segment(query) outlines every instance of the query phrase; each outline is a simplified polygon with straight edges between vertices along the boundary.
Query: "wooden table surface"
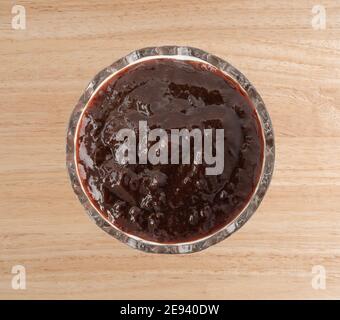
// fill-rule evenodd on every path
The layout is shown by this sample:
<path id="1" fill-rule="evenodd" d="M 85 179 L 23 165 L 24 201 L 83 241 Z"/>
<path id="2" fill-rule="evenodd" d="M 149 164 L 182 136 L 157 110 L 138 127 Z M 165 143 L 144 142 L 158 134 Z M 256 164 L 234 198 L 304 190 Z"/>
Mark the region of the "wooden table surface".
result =
<path id="1" fill-rule="evenodd" d="M 0 298 L 64 298 L 161 299 L 166 298 L 239 299 L 280 298 L 340 298 L 340 12 L 340 2 L 323 0 L 327 21 L 325 30 L 315 30 L 312 25 L 314 1 L 172 1 L 88 1 L 18 1 L 26 10 L 26 30 L 12 29 L 12 8 L 14 1 L 0 0 L 0 144 Z M 276 136 L 276 165 L 273 180 L 264 201 L 252 219 L 232 237 L 202 252 L 190 255 L 152 255 L 133 250 L 107 235 L 88 218 L 71 188 L 65 165 L 65 134 L 70 113 L 86 85 L 97 72 L 134 49 L 167 44 L 188 45 L 201 48 L 226 59 L 246 75 L 262 95 L 272 119 Z M 17 264 L 26 268 L 26 290 L 12 289 L 12 268 Z M 320 266 L 326 273 L 326 288 L 312 287 L 314 266 Z"/>

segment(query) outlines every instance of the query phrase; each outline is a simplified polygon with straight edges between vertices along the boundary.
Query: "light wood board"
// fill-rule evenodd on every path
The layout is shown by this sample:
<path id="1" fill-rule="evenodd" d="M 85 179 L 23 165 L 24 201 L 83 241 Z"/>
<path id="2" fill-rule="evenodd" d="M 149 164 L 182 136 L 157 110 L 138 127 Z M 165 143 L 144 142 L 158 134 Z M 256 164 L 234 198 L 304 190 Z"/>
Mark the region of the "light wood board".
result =
<path id="1" fill-rule="evenodd" d="M 11 24 L 14 1 L 0 0 L 0 239 L 0 298 L 60 298 L 162 299 L 171 298 L 232 299 L 255 299 L 340 298 L 340 1 L 322 1 L 327 13 L 326 30 L 314 30 L 312 8 L 316 1 L 171 1 L 19 1 L 26 8 L 27 20 L 26 30 L 13 30 Z M 276 136 L 276 166 L 271 186 L 260 208 L 246 225 L 230 238 L 202 252 L 190 255 L 151 255 L 129 248 L 103 232 L 88 218 L 71 188 L 65 166 L 65 136 L 70 113 L 86 85 L 97 72 L 134 49 L 168 44 L 187 45 L 201 48 L 224 58 L 244 73 L 256 87 L 263 98 L 271 115 Z M 14 290 L 11 285 L 13 265 L 22 265 L 26 267 L 27 290 Z M 317 290 L 312 285 L 312 268 L 318 264 L 326 270 L 326 288 Z"/>

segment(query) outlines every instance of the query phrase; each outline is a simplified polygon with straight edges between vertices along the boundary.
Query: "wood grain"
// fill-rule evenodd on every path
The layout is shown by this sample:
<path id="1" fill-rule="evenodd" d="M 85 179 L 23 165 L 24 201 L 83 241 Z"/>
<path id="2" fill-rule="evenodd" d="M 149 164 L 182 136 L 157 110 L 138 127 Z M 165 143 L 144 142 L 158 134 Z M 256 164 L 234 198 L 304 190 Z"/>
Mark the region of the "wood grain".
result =
<path id="1" fill-rule="evenodd" d="M 27 1 L 20 1 L 27 11 L 27 30 L 13 30 L 11 26 L 13 1 L 1 0 L 0 7 L 0 140 L 1 144 L 0 175 L 0 298 L 33 299 L 44 298 L 150 298 L 188 298 L 257 299 L 340 298 L 340 15 L 340 1 L 322 1 L 327 13 L 327 26 L 325 30 L 314 30 L 311 26 L 313 1 L 116 1 Z M 132 250 L 104 233 L 89 220 L 70 187 L 65 165 L 65 136 L 68 119 L 72 109 L 89 80 L 101 69 L 134 49 L 165 44 L 191 45 L 221 56 L 245 73 L 261 94 L 271 115 L 276 135 L 276 166 L 273 181 L 264 201 L 252 219 L 238 232 L 228 239 L 200 253 L 189 255 L 151 255 Z M 11 286 L 11 267 L 17 264 L 25 265 L 27 272 L 27 290 L 13 290 Z M 323 265 L 327 273 L 326 290 L 316 290 L 311 286 L 313 265 Z"/>

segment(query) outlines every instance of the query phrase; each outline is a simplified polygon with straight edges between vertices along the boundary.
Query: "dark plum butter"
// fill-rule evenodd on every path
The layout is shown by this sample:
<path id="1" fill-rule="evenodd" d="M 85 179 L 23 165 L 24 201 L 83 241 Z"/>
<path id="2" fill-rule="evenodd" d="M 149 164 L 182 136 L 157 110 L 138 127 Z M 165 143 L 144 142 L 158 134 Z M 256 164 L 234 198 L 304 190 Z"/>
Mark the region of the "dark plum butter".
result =
<path id="1" fill-rule="evenodd" d="M 254 108 L 248 97 L 236 82 L 214 67 L 204 62 L 163 58 L 158 58 L 135 63 L 118 72 L 103 84 L 90 100 L 79 121 L 76 139 L 76 160 L 78 173 L 83 188 L 94 207 L 112 224 L 122 231 L 143 239 L 160 243 L 172 243 L 189 242 L 208 236 L 224 227 L 234 219 L 247 204 L 256 189 L 261 173 L 263 161 L 263 139 L 260 123 Z M 169 136 L 172 129 L 200 129 L 223 130 L 223 169 L 220 174 L 208 175 L 206 169 L 212 165 L 203 161 L 199 163 L 165 163 L 153 164 L 148 160 L 144 163 L 138 162 L 121 164 L 116 157 L 116 152 L 122 142 L 117 139 L 117 132 L 121 129 L 128 128 L 134 130 L 138 142 L 141 121 L 146 122 L 148 131 L 157 128 L 164 129 Z M 148 141 L 146 146 L 150 148 L 157 141 Z M 216 154 L 216 144 L 212 145 L 212 154 Z M 171 158 L 171 150 L 169 146 L 167 157 Z"/>

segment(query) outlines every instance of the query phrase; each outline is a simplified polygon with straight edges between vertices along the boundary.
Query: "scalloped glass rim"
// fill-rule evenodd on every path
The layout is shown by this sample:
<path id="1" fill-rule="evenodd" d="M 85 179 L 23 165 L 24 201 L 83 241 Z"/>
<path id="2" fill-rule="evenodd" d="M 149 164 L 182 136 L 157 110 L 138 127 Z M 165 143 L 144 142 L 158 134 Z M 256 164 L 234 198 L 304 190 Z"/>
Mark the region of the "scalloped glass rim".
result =
<path id="1" fill-rule="evenodd" d="M 275 157 L 275 153 L 274 134 L 270 118 L 263 101 L 255 88 L 243 74 L 223 59 L 199 49 L 185 46 L 163 46 L 161 47 L 148 47 L 134 51 L 120 59 L 98 73 L 88 85 L 75 107 L 70 118 L 67 135 L 66 154 L 66 162 L 72 186 L 81 203 L 84 207 L 87 213 L 95 222 L 100 228 L 117 239 L 133 248 L 141 250 L 145 252 L 160 253 L 191 253 L 203 250 L 223 240 L 242 227 L 250 218 L 256 210 L 261 202 L 267 190 L 273 173 Z M 260 120 L 262 132 L 264 140 L 264 158 L 262 170 L 257 187 L 254 193 L 246 206 L 233 221 L 214 233 L 206 237 L 190 242 L 174 244 L 166 244 L 148 241 L 126 233 L 122 231 L 108 221 L 95 208 L 87 197 L 82 187 L 77 174 L 74 150 L 76 129 L 82 113 L 91 97 L 96 91 L 107 79 L 120 70 L 138 61 L 146 59 L 165 57 L 166 56 L 178 59 L 199 60 L 215 66 L 226 74 L 238 83 L 248 95 L 254 106 Z"/>

